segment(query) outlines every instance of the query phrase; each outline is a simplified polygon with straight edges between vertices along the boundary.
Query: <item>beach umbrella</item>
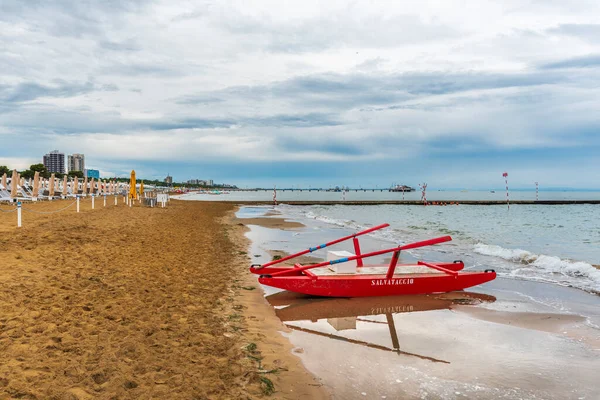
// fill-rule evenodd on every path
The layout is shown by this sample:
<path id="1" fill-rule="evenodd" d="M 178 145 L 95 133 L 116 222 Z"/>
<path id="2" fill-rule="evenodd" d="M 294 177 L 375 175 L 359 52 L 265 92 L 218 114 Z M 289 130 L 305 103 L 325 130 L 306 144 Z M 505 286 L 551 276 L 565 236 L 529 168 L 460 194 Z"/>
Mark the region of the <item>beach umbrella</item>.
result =
<path id="1" fill-rule="evenodd" d="M 93 194 L 95 193 L 95 181 L 93 177 L 90 182 L 90 193 Z"/>
<path id="2" fill-rule="evenodd" d="M 142 180 L 140 184 L 140 189 L 139 194 L 140 192 L 140 197 L 143 197 L 144 195 L 144 185 Z"/>
<path id="3" fill-rule="evenodd" d="M 74 178 L 73 194 L 77 195 L 79 192 L 79 187 L 78 178 L 76 175 Z"/>
<path id="4" fill-rule="evenodd" d="M 82 191 L 83 194 L 87 194 L 88 193 L 87 189 L 88 183 L 88 179 L 86 175 L 84 178 L 84 179 Z"/>
<path id="5" fill-rule="evenodd" d="M 17 185 L 18 175 L 16 170 L 13 170 L 13 172 L 11 180 L 11 198 L 16 198 L 17 196 Z"/>
<path id="6" fill-rule="evenodd" d="M 68 194 L 67 189 L 67 175 L 65 175 L 63 181 L 62 195 L 65 196 Z"/>
<path id="7" fill-rule="evenodd" d="M 129 195 L 131 199 L 137 198 L 136 197 L 136 179 L 135 172 L 133 169 L 131 172 L 130 180 L 130 184 Z"/>
<path id="8" fill-rule="evenodd" d="M 56 174 L 52 173 L 50 178 L 49 187 L 49 196 L 52 197 L 54 196 L 55 186 L 55 175 Z"/>
<path id="9" fill-rule="evenodd" d="M 40 176 L 39 171 L 36 171 L 34 175 L 33 185 L 33 189 L 32 196 L 35 198 L 37 198 L 39 194 L 40 178 Z"/>
<path id="10" fill-rule="evenodd" d="M 22 187 L 26 186 L 25 185 L 25 179 L 20 176 L 20 173 L 19 175 L 19 180 L 18 178 L 19 184 Z"/>
<path id="11" fill-rule="evenodd" d="M 7 176 L 5 172 L 2 176 L 2 178 L 1 183 L 3 188 L 6 189 L 7 189 Z"/>

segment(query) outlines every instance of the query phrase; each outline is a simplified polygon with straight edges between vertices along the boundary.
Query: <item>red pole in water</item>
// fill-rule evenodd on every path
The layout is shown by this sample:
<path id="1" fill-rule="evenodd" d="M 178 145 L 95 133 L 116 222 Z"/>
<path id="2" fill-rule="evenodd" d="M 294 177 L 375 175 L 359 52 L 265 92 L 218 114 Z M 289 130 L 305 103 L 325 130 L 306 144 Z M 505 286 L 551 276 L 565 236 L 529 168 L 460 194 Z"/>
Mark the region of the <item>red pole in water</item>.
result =
<path id="1" fill-rule="evenodd" d="M 506 189 L 507 201 L 507 205 L 508 209 L 510 209 L 509 198 L 509 193 L 507 180 L 507 176 L 508 176 L 507 172 L 504 172 L 502 176 L 505 178 Z"/>
<path id="2" fill-rule="evenodd" d="M 258 269 L 274 265 L 305 254 L 342 242 L 351 238 L 369 233 L 390 226 L 386 223 L 379 225 L 373 227 L 339 239 L 320 245 L 316 246 L 294 254 L 284 257 L 280 259 L 269 262 L 256 269 Z"/>
<path id="3" fill-rule="evenodd" d="M 361 256 L 354 256 L 320 263 L 312 265 L 303 266 L 298 268 L 292 268 L 271 274 L 272 277 L 286 275 L 290 273 L 295 273 L 314 268 L 341 263 L 384 254 L 396 251 L 397 252 L 410 249 L 432 245 L 452 240 L 451 236 L 444 236 L 419 242 L 411 243 L 406 245 L 383 250 L 373 252 L 360 255 Z"/>

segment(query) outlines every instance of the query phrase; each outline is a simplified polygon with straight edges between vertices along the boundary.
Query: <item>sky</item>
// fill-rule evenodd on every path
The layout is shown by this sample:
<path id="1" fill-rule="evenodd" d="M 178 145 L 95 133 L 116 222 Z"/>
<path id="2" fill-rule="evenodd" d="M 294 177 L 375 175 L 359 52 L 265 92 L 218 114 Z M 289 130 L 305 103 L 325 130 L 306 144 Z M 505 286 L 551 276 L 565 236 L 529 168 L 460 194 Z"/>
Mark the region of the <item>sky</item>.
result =
<path id="1" fill-rule="evenodd" d="M 87 167 L 101 170 L 102 176 L 126 176 L 132 168 L 143 178 L 207 179 L 240 186 L 387 187 L 394 183 L 416 186 L 423 181 L 431 188 L 496 188 L 504 186 L 503 171 L 507 171 L 511 187 L 532 188 L 537 180 L 542 187 L 600 188 L 600 1 L 529 0 L 395 1 L 303 1 L 39 0 L 1 0 L 0 5 L 0 164 L 19 169 L 41 161 L 44 154 L 56 148 L 66 154 L 85 153 Z"/>

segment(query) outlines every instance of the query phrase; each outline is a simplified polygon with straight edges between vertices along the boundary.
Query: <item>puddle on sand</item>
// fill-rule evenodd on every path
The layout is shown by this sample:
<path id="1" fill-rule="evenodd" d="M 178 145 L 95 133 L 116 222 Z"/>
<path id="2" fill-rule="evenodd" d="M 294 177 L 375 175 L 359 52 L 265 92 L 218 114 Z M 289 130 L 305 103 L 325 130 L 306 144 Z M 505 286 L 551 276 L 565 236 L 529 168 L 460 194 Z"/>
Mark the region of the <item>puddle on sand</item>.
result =
<path id="1" fill-rule="evenodd" d="M 559 399 L 568 398 L 595 398 L 600 392 L 593 371 L 600 365 L 592 352 L 580 344 L 539 330 L 516 327 L 501 314 L 494 323 L 473 317 L 462 309 L 482 304 L 488 305 L 496 301 L 495 296 L 474 292 L 461 292 L 433 295 L 381 297 L 377 298 L 315 298 L 284 291 L 268 295 L 266 299 L 274 308 L 277 315 L 291 331 L 288 335 L 306 366 L 340 399 L 366 398 L 413 399 L 505 398 L 510 399 L 533 398 Z M 581 371 L 587 371 L 574 376 L 565 365 L 574 365 Z M 490 315 L 495 310 L 485 310 Z"/>

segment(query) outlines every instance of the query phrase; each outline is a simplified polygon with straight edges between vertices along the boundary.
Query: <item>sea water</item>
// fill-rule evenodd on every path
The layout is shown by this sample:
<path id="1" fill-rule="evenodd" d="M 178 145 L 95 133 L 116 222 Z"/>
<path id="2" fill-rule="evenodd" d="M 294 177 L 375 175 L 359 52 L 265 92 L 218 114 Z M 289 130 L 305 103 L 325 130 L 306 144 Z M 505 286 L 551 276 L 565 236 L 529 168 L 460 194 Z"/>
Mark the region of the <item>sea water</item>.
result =
<path id="1" fill-rule="evenodd" d="M 389 223 L 390 227 L 370 234 L 371 237 L 389 245 L 410 243 L 440 236 L 450 235 L 454 239 L 450 243 L 409 251 L 414 257 L 440 261 L 464 260 L 467 269 L 495 269 L 499 276 L 548 282 L 560 285 L 571 286 L 594 293 L 600 293 L 600 270 L 594 266 L 600 264 L 600 205 L 513 205 L 509 208 L 502 206 L 426 206 L 396 205 L 362 206 L 344 205 L 322 206 L 294 206 L 278 205 L 277 210 L 285 217 L 319 227 L 337 227 L 342 231 L 339 236 L 383 223 Z"/>

